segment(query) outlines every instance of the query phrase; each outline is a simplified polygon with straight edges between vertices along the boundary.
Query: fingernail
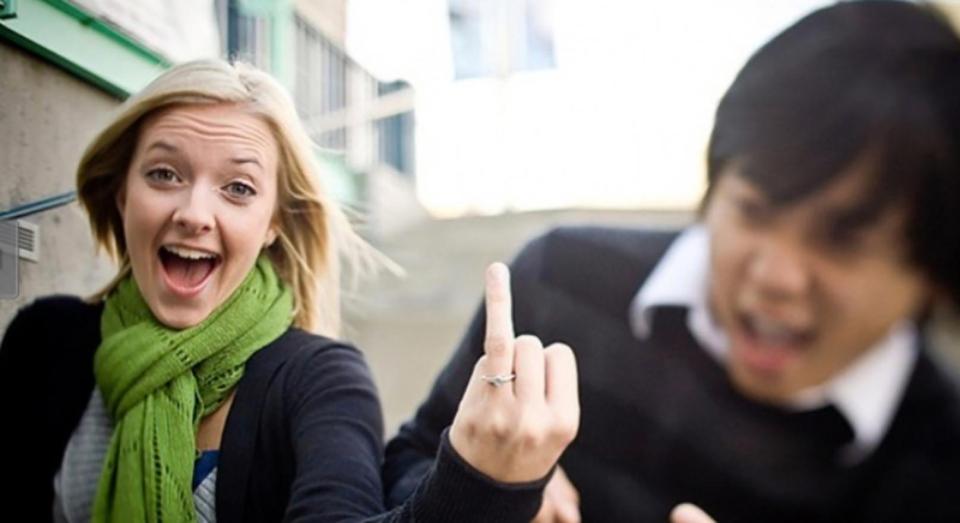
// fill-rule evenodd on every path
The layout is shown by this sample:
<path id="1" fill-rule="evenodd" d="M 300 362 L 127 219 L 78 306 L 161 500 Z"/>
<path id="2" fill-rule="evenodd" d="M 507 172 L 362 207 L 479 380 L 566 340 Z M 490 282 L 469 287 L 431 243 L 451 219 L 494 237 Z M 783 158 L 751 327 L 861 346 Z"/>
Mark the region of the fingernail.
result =
<path id="1" fill-rule="evenodd" d="M 494 278 L 509 278 L 509 271 L 505 264 L 501 262 L 495 262 L 490 264 L 487 271 L 488 276 Z"/>

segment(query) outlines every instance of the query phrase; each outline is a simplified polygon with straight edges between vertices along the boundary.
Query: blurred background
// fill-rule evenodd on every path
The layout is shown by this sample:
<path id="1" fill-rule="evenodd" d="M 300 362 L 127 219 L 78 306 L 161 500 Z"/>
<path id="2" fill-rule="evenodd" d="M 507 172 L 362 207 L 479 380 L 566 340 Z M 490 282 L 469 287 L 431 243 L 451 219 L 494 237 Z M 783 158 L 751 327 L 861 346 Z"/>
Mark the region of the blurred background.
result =
<path id="1" fill-rule="evenodd" d="M 480 299 L 483 267 L 492 260 L 507 260 L 527 239 L 557 224 L 596 223 L 650 227 L 678 227 L 690 222 L 705 186 L 705 149 L 716 102 L 750 53 L 791 22 L 827 2 L 810 0 L 691 0 L 685 1 L 567 0 L 0 0 L 0 330 L 21 306 L 47 293 L 89 294 L 109 280 L 115 269 L 94 251 L 86 220 L 74 200 L 74 169 L 84 147 L 121 101 L 172 64 L 195 58 L 216 56 L 246 61 L 270 72 L 290 89 L 324 166 L 323 181 L 353 213 L 365 237 L 406 269 L 405 278 L 387 274 L 361 284 L 346 295 L 347 337 L 365 351 L 382 394 L 389 435 L 415 409 L 461 334 Z M 947 358 L 957 357 L 955 320 L 938 321 L 934 335 Z M 960 0 L 936 2 L 952 20 L 960 22 Z"/>

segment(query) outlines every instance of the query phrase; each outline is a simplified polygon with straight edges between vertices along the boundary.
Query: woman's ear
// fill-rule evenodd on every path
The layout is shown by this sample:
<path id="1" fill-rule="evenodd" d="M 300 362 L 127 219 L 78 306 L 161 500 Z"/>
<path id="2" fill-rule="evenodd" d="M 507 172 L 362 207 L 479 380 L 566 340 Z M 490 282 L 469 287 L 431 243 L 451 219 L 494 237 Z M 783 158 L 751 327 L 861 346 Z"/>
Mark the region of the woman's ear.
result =
<path id="1" fill-rule="evenodd" d="M 273 245 L 277 237 L 278 233 L 278 225 L 272 224 L 268 230 L 266 236 L 263 247 L 268 248 Z"/>

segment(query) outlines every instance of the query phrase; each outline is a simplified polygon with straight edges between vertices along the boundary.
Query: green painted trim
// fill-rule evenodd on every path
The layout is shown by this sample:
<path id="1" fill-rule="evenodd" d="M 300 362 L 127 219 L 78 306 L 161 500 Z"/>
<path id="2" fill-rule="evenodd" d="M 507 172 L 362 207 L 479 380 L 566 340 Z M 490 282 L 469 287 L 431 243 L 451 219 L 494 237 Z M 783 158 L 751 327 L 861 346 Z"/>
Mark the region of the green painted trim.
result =
<path id="1" fill-rule="evenodd" d="M 56 8 L 65 14 L 77 20 L 82 24 L 91 28 L 150 62 L 168 67 L 172 64 L 160 54 L 152 50 L 126 34 L 92 16 L 81 8 L 65 0 L 42 0 L 46 3 Z"/>
<path id="2" fill-rule="evenodd" d="M 238 0 L 238 7 L 244 14 L 266 20 L 269 28 L 269 55 L 270 73 L 287 88 L 292 91 L 294 83 L 294 16 L 293 0 Z"/>
<path id="3" fill-rule="evenodd" d="M 281 0 L 274 3 L 273 12 L 271 16 L 272 27 L 271 34 L 271 55 L 272 73 L 289 91 L 293 92 L 295 80 L 294 69 L 295 37 L 294 26 L 295 22 L 292 3 L 287 0 Z"/>
<path id="4" fill-rule="evenodd" d="M 171 65 L 167 59 L 79 8 L 63 0 L 19 0 L 17 19 L 0 21 L 0 37 L 32 52 L 77 76 L 122 99 L 141 89 L 161 72 Z"/>
<path id="5" fill-rule="evenodd" d="M 292 0 L 237 0 L 237 5 L 241 12 L 246 15 L 256 17 L 266 21 L 269 28 L 269 73 L 289 90 L 293 89 L 295 80 L 294 71 L 294 10 Z"/>
<path id="6" fill-rule="evenodd" d="M 238 5 L 245 14 L 263 17 L 270 16 L 275 9 L 277 1 L 275 0 L 238 0 Z"/>
<path id="7" fill-rule="evenodd" d="M 0 0 L 0 19 L 6 19 L 15 18 L 17 15 L 17 0 Z"/>

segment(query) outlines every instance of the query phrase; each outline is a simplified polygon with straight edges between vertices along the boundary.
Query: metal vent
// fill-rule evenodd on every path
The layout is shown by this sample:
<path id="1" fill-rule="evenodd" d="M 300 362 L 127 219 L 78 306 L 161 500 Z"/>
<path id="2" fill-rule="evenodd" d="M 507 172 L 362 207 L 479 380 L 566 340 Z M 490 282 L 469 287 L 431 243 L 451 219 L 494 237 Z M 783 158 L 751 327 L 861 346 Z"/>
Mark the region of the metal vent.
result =
<path id="1" fill-rule="evenodd" d="M 12 248 L 17 241 L 18 237 L 18 227 L 14 227 L 15 221 L 0 221 L 0 252 L 7 253 L 12 252 Z"/>
<path id="2" fill-rule="evenodd" d="M 0 299 L 12 299 L 17 297 L 19 293 L 19 265 L 17 241 L 19 228 L 15 220 L 0 220 Z"/>
<path id="3" fill-rule="evenodd" d="M 39 262 L 39 249 L 40 245 L 39 236 L 39 225 L 21 220 L 17 220 L 18 231 L 17 240 L 19 251 L 19 257 L 23 259 L 35 262 Z"/>

